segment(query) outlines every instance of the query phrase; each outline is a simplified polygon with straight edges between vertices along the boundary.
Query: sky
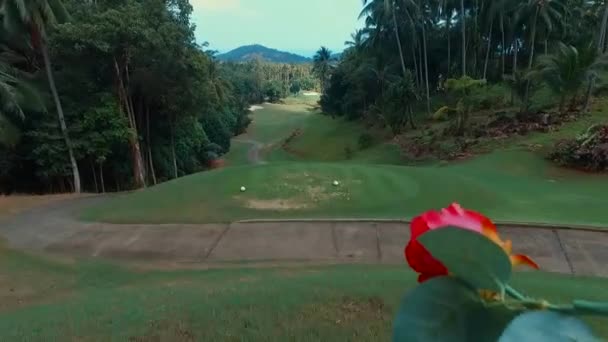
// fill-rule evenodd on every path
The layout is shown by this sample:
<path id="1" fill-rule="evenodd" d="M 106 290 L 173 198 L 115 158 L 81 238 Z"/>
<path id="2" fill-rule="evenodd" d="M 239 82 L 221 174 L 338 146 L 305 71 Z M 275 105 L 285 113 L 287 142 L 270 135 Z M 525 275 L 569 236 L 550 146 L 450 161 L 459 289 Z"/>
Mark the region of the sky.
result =
<path id="1" fill-rule="evenodd" d="M 337 53 L 344 49 L 344 42 L 350 39 L 350 34 L 361 25 L 357 19 L 362 6 L 362 0 L 190 0 L 193 7 L 192 21 L 197 25 L 196 36 L 197 42 L 201 43 L 206 41 L 210 43 L 210 49 L 226 52 L 243 45 L 260 44 L 268 47 L 300 54 L 309 57 L 322 45 Z"/>

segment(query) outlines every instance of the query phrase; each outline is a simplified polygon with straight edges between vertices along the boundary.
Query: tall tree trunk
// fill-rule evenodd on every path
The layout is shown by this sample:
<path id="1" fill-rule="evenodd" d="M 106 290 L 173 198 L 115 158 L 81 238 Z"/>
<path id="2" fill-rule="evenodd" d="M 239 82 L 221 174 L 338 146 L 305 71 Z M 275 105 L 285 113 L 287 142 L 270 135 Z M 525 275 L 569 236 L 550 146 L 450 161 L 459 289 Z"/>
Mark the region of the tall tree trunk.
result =
<path id="1" fill-rule="evenodd" d="M 412 52 L 412 56 L 414 65 L 414 70 L 415 70 L 414 74 L 416 83 L 416 87 L 419 88 L 420 86 L 420 81 L 418 73 L 418 66 L 416 54 L 416 50 L 415 37 L 414 38 L 414 43 L 412 49 L 409 50 Z"/>
<path id="2" fill-rule="evenodd" d="M 598 37 L 597 49 L 599 54 L 603 53 L 606 40 L 606 32 L 608 24 L 608 0 L 606 0 L 604 10 L 601 27 L 600 26 L 600 31 Z M 588 82 L 587 91 L 586 89 L 583 111 L 588 113 L 590 106 L 592 91 L 595 85 L 595 79 L 591 78 Z"/>
<path id="3" fill-rule="evenodd" d="M 451 48 L 450 29 L 451 17 L 451 13 L 447 13 L 447 9 L 446 11 L 446 27 L 447 47 L 447 58 L 446 79 L 450 77 L 449 76 L 451 71 Z"/>
<path id="4" fill-rule="evenodd" d="M 472 73 L 475 78 L 479 75 L 478 64 L 479 57 L 482 53 L 483 46 L 480 41 L 481 37 L 480 36 L 480 32 L 478 23 L 479 19 L 479 0 L 475 0 L 474 9 L 473 32 L 469 35 L 469 39 L 470 39 L 473 52 L 473 62 Z"/>
<path id="5" fill-rule="evenodd" d="M 544 54 L 547 55 L 548 53 L 548 39 L 545 39 L 544 42 Z"/>
<path id="6" fill-rule="evenodd" d="M 155 185 L 157 184 L 157 180 L 156 178 L 154 165 L 153 161 L 151 145 L 150 132 L 150 110 L 148 105 L 146 105 L 146 137 L 147 141 L 146 144 L 147 148 L 150 173 L 152 177 L 153 184 Z"/>
<path id="7" fill-rule="evenodd" d="M 430 98 L 429 80 L 428 71 L 428 65 L 427 46 L 426 29 L 426 25 L 423 21 L 422 26 L 422 37 L 423 41 L 424 59 L 425 77 L 426 97 L 427 113 L 429 114 L 431 113 Z"/>
<path id="8" fill-rule="evenodd" d="M 419 72 L 420 86 L 423 87 L 424 85 L 424 73 L 423 50 L 423 46 L 420 45 L 423 45 L 419 43 L 418 54 L 418 62 L 419 70 L 416 72 Z"/>
<path id="9" fill-rule="evenodd" d="M 534 18 L 531 29 L 531 35 L 530 40 L 531 38 L 530 49 L 530 54 L 528 64 L 528 70 L 531 70 L 533 66 L 535 49 L 536 40 L 537 22 L 539 14 L 540 8 L 537 6 L 535 13 Z"/>
<path id="10" fill-rule="evenodd" d="M 519 49 L 517 38 L 515 37 L 513 41 L 513 59 L 512 74 L 514 75 L 517 73 L 518 69 L 518 47 Z"/>
<path id="11" fill-rule="evenodd" d="M 504 14 L 501 8 L 500 16 L 500 20 L 501 40 L 501 64 L 502 70 L 501 77 L 502 79 L 502 75 L 505 75 L 506 69 L 506 46 L 504 22 Z"/>
<path id="12" fill-rule="evenodd" d="M 136 188 L 140 188 L 145 187 L 144 165 L 137 130 L 137 125 L 133 111 L 132 102 L 128 93 L 122 76 L 122 72 L 115 57 L 114 59 L 115 72 L 117 79 L 119 96 L 122 108 L 126 111 L 126 113 L 131 131 L 129 138 L 129 142 L 133 164 L 134 180 Z"/>
<path id="13" fill-rule="evenodd" d="M 485 58 L 483 74 L 483 79 L 487 79 L 487 71 L 489 60 L 490 53 L 492 45 L 492 35 L 494 19 L 491 19 L 489 31 L 488 40 L 488 44 Z"/>
<path id="14" fill-rule="evenodd" d="M 416 87 L 418 88 L 422 82 L 422 78 L 418 76 L 418 64 L 416 56 L 416 47 L 418 46 L 417 37 L 417 33 L 415 25 L 413 18 L 410 13 L 406 8 L 405 12 L 410 23 L 411 34 L 412 34 L 413 49 L 410 49 L 412 52 L 414 67 L 415 73 L 414 71 L 416 82 Z"/>
<path id="15" fill-rule="evenodd" d="M 404 57 L 401 42 L 396 14 L 395 5 L 393 0 L 392 9 L 392 14 L 393 22 L 395 37 L 397 42 L 400 59 L 402 71 L 403 73 L 403 77 L 405 77 L 407 72 L 406 69 Z"/>
<path id="16" fill-rule="evenodd" d="M 74 190 L 75 193 L 81 193 L 81 183 L 79 169 L 74 154 L 73 148 L 66 125 L 62 106 L 56 87 L 52 70 L 52 67 L 46 44 L 41 38 L 40 43 L 40 47 L 43 57 L 48 80 L 51 91 L 55 104 L 60 125 L 61 130 L 67 149 L 72 171 Z"/>
<path id="17" fill-rule="evenodd" d="M 103 171 L 103 162 L 99 162 L 99 176 L 101 185 L 101 189 L 102 193 L 105 193 L 105 185 Z M 117 185 L 117 191 L 119 190 Z M 117 183 L 118 185 L 118 182 Z"/>
<path id="18" fill-rule="evenodd" d="M 92 173 L 94 182 L 95 192 L 95 193 L 99 193 L 99 189 L 97 179 L 95 167 L 94 163 L 92 159 L 89 159 Z"/>
<path id="19" fill-rule="evenodd" d="M 177 179 L 178 177 L 178 172 L 176 154 L 175 148 L 174 133 L 174 126 L 172 117 L 169 118 L 170 128 L 170 139 L 171 141 L 172 159 L 174 171 L 174 178 Z"/>
<path id="20" fill-rule="evenodd" d="M 141 152 L 141 148 L 137 134 L 134 132 L 130 135 L 129 140 L 133 161 L 133 165 L 134 177 L 136 188 L 141 188 L 146 186 L 145 184 L 144 165 L 142 156 Z"/>
<path id="21" fill-rule="evenodd" d="M 560 96 L 559 110 L 560 114 L 562 114 L 564 113 L 564 109 L 566 100 L 566 93 L 562 93 L 561 98 Z"/>
<path id="22" fill-rule="evenodd" d="M 466 70 L 466 62 L 467 64 L 466 55 L 466 16 L 464 4 L 464 0 L 460 0 L 460 11 L 461 21 L 462 49 L 462 76 L 466 76 L 467 75 Z"/>
<path id="23" fill-rule="evenodd" d="M 608 0 L 603 3 L 605 4 L 603 16 L 598 39 L 598 51 L 602 52 L 604 51 L 604 47 L 606 43 L 606 33 L 608 22 Z"/>
<path id="24" fill-rule="evenodd" d="M 410 103 L 407 107 L 408 119 L 409 122 L 412 129 L 416 129 L 416 125 L 415 125 L 413 113 L 412 106 Z"/>
<path id="25" fill-rule="evenodd" d="M 532 24 L 531 33 L 530 55 L 528 65 L 528 71 L 532 70 L 534 58 L 535 46 L 536 34 L 537 22 L 540 10 L 540 7 L 537 6 L 535 13 L 534 20 Z M 530 93 L 531 82 L 528 80 L 526 87 L 524 102 L 524 105 L 526 109 L 529 107 Z"/>

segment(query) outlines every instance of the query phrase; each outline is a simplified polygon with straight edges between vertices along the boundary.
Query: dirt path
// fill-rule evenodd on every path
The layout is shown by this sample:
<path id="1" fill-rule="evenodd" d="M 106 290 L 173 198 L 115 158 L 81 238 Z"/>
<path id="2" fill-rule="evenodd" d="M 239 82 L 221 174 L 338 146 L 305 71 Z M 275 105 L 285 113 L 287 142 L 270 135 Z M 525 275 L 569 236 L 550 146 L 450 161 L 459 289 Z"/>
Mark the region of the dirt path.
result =
<path id="1" fill-rule="evenodd" d="M 73 256 L 98 257 L 155 264 L 170 263 L 187 267 L 217 265 L 246 261 L 260 264 L 301 262 L 314 263 L 383 263 L 396 264 L 403 263 L 403 248 L 409 237 L 409 230 L 404 222 L 343 220 L 327 221 L 240 222 L 229 224 L 215 224 L 119 225 L 80 222 L 77 218 L 78 212 L 88 206 L 95 205 L 105 200 L 107 195 L 61 201 L 27 211 L 0 222 L 0 234 L 6 238 L 11 247 Z M 546 227 L 526 227 L 510 224 L 500 226 L 501 234 L 512 240 L 516 252 L 530 255 L 547 271 L 579 275 L 608 276 L 608 232 L 550 228 Z"/>
<path id="2" fill-rule="evenodd" d="M 258 141 L 251 139 L 242 138 L 238 138 L 233 140 L 234 141 L 251 145 L 249 149 L 247 154 L 248 162 L 255 165 L 262 164 L 267 164 L 261 157 L 261 151 L 264 147 L 264 144 Z"/>

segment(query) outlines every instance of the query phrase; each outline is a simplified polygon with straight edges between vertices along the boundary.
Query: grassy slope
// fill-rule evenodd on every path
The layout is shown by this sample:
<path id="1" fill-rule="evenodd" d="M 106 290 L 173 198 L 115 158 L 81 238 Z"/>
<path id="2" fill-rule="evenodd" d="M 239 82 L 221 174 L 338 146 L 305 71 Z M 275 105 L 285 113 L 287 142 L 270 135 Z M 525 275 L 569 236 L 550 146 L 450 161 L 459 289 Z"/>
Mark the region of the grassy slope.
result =
<path id="1" fill-rule="evenodd" d="M 378 139 L 371 148 L 361 150 L 358 146 L 358 138 L 367 130 L 358 123 L 350 122 L 343 119 L 334 119 L 320 114 L 311 106 L 318 98 L 302 96 L 285 100 L 286 104 L 263 104 L 264 109 L 257 111 L 252 115 L 253 121 L 247 133 L 237 138 L 232 150 L 226 157 L 228 164 L 234 166 L 246 164 L 246 150 L 249 148 L 237 140 L 250 139 L 264 143 L 265 147 L 262 154 L 262 158 L 270 162 L 291 161 L 346 161 L 345 147 L 350 147 L 353 152 L 352 161 L 366 163 L 397 164 L 401 163 L 400 154 L 396 146 L 389 144 L 381 143 L 379 137 L 383 132 L 374 132 Z M 291 153 L 286 152 L 280 145 L 297 129 L 302 133 L 290 143 Z"/>
<path id="2" fill-rule="evenodd" d="M 336 163 L 276 163 L 260 166 L 242 166 L 193 175 L 143 191 L 121 196 L 85 213 L 85 219 L 124 223 L 199 222 L 222 222 L 255 218 L 353 217 L 402 218 L 412 216 L 430 208 L 443 207 L 454 200 L 483 212 L 499 220 L 608 225 L 608 198 L 604 195 L 608 190 L 608 176 L 586 176 L 556 168 L 547 162 L 526 152 L 508 151 L 481 156 L 472 161 L 441 167 L 408 167 Z M 272 201 L 281 201 L 292 209 L 279 210 L 281 205 Z M 342 183 L 338 188 L 330 185 L 335 178 Z M 245 194 L 238 191 L 242 184 L 249 189 Z"/>
<path id="3" fill-rule="evenodd" d="M 249 144 L 235 140 L 231 141 L 231 147 L 229 152 L 224 157 L 227 166 L 233 166 L 244 165 L 248 164 L 248 152 L 250 148 L 250 144 Z"/>
<path id="4" fill-rule="evenodd" d="M 415 284 L 415 276 L 404 266 L 369 266 L 282 267 L 263 269 L 240 268 L 199 271 L 132 271 L 109 264 L 82 262 L 63 264 L 12 252 L 4 253 L 0 264 L 0 341 L 15 341 L 83 340 L 90 341 L 128 340 L 203 341 L 231 340 L 248 341 L 268 340 L 277 341 L 342 341 L 354 339 L 358 341 L 385 341 L 390 339 L 392 320 L 403 292 Z M 606 300 L 607 279 L 577 278 L 541 273 L 515 274 L 514 285 L 532 295 L 558 303 L 565 303 L 573 299 Z M 589 320 L 598 335 L 608 337 L 608 327 L 595 320 Z"/>
<path id="5" fill-rule="evenodd" d="M 267 144 L 261 156 L 270 162 L 282 162 L 257 167 L 243 166 L 189 176 L 142 192 L 127 195 L 85 212 L 85 219 L 120 223 L 221 222 L 257 218 L 323 218 L 350 217 L 397 218 L 410 217 L 430 208 L 438 208 L 455 201 L 484 212 L 498 220 L 597 225 L 608 226 L 608 212 L 603 209 L 608 205 L 608 176 L 590 175 L 558 168 L 545 161 L 539 155 L 525 151 L 530 146 L 545 149 L 557 139 L 574 135 L 589 125 L 603 120 L 602 108 L 608 107 L 606 99 L 595 104 L 596 111 L 578 121 L 564 125 L 560 130 L 551 134 L 535 133 L 525 136 L 487 142 L 483 147 L 500 150 L 471 160 L 443 166 L 398 167 L 378 164 L 396 164 L 400 163 L 398 147 L 387 144 L 378 144 L 364 151 L 357 151 L 352 160 L 345 161 L 344 147 L 356 145 L 357 139 L 364 130 L 357 124 L 317 114 L 306 104 L 284 105 L 265 105 L 265 109 L 254 113 L 254 124 L 243 138 L 256 140 Z M 229 165 L 241 165 L 246 162 L 247 144 L 236 143 Z M 303 132 L 289 144 L 295 154 L 289 153 L 279 146 L 296 128 Z M 338 189 L 330 185 L 334 179 L 343 183 Z M 237 191 L 243 185 L 249 189 L 244 195 Z M 313 161 L 341 161 L 341 163 L 313 163 Z"/>

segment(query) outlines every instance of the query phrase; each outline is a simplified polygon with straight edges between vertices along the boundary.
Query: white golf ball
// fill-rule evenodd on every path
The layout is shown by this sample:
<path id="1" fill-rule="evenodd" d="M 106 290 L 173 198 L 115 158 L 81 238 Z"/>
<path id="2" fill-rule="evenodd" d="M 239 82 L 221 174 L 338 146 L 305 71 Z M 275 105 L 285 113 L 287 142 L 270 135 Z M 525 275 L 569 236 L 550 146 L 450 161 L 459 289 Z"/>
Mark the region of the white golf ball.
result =
<path id="1" fill-rule="evenodd" d="M 240 189 L 241 192 L 245 192 L 246 190 L 246 189 L 243 185 Z"/>
<path id="2" fill-rule="evenodd" d="M 336 179 L 333 183 L 334 186 L 338 186 L 339 184 L 339 183 Z"/>

